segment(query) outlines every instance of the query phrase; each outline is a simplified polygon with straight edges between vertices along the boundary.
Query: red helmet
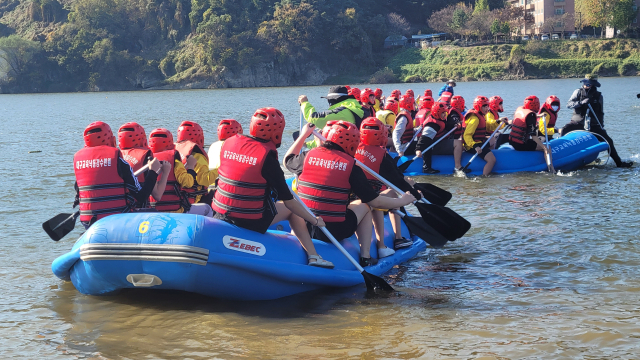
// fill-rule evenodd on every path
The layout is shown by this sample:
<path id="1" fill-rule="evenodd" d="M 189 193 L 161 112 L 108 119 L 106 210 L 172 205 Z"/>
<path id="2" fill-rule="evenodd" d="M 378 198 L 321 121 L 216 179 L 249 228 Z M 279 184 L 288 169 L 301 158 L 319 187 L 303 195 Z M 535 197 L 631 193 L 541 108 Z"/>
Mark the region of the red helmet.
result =
<path id="1" fill-rule="evenodd" d="M 344 86 L 347 90 L 347 91 L 351 89 L 352 88 L 348 85 L 344 85 Z"/>
<path id="2" fill-rule="evenodd" d="M 116 140 L 109 125 L 101 121 L 97 121 L 88 125 L 85 129 L 83 135 L 84 137 L 85 147 L 103 146 L 109 146 L 116 147 Z"/>
<path id="3" fill-rule="evenodd" d="M 432 91 L 430 89 L 426 89 L 424 93 L 424 96 L 427 97 L 432 97 L 433 95 L 432 96 Z"/>
<path id="4" fill-rule="evenodd" d="M 396 89 L 394 89 L 391 93 L 391 97 L 394 97 L 399 99 L 402 94 L 401 94 L 400 90 Z"/>
<path id="5" fill-rule="evenodd" d="M 339 120 L 329 120 L 331 121 L 327 121 L 321 133 L 324 138 L 326 139 L 333 125 L 338 123 Z"/>
<path id="6" fill-rule="evenodd" d="M 463 112 L 465 107 L 465 101 L 463 97 L 458 95 L 454 96 L 453 96 L 451 100 L 451 107 L 456 109 L 461 112 Z"/>
<path id="7" fill-rule="evenodd" d="M 120 149 L 143 148 L 148 148 L 146 134 L 142 126 L 134 122 L 128 122 L 121 126 L 118 132 L 118 141 Z"/>
<path id="8" fill-rule="evenodd" d="M 411 97 L 415 97 L 414 91 L 412 89 L 408 89 L 407 91 L 406 89 L 405 95 L 410 95 Z"/>
<path id="9" fill-rule="evenodd" d="M 375 97 L 373 102 L 370 101 L 370 96 L 375 96 L 373 91 L 369 88 L 366 88 L 361 92 L 360 97 L 360 102 L 364 104 L 375 104 Z"/>
<path id="10" fill-rule="evenodd" d="M 531 96 L 526 97 L 524 101 L 524 105 L 523 108 L 528 109 L 532 111 L 537 113 L 539 111 L 540 107 L 540 103 L 538 97 L 534 95 L 529 95 Z"/>
<path id="11" fill-rule="evenodd" d="M 381 146 L 386 145 L 387 141 L 387 133 L 385 125 L 378 119 L 374 117 L 368 117 L 363 120 L 361 124 L 360 131 L 360 142 L 366 145 L 375 146 Z"/>
<path id="12" fill-rule="evenodd" d="M 164 128 L 159 128 L 154 130 L 150 133 L 149 140 L 149 147 L 154 154 L 163 151 L 175 149 L 172 133 L 168 130 Z"/>
<path id="13" fill-rule="evenodd" d="M 398 110 L 398 102 L 394 100 L 390 99 L 387 99 L 385 103 L 384 110 L 389 110 L 393 112 L 395 114 L 397 114 Z"/>
<path id="14" fill-rule="evenodd" d="M 376 98 L 377 99 L 381 99 L 383 93 L 382 89 L 378 88 L 376 88 L 374 92 L 374 94 Z"/>
<path id="15" fill-rule="evenodd" d="M 442 113 L 447 113 L 448 109 L 446 103 L 440 101 L 434 103 L 431 109 L 431 116 L 436 119 L 441 119 Z"/>
<path id="16" fill-rule="evenodd" d="M 474 100 L 473 106 L 476 111 L 481 112 L 481 108 L 485 105 L 489 105 L 489 99 L 485 96 L 480 96 L 477 96 Z"/>
<path id="17" fill-rule="evenodd" d="M 420 105 L 420 109 L 431 109 L 431 108 L 434 104 L 434 99 L 430 96 L 424 96 L 421 100 Z"/>
<path id="18" fill-rule="evenodd" d="M 503 104 L 503 99 L 499 96 L 492 96 L 489 100 L 489 109 L 495 112 L 502 112 L 504 111 Z"/>
<path id="19" fill-rule="evenodd" d="M 414 100 L 412 96 L 408 95 L 402 95 L 399 102 L 399 107 L 406 110 L 410 111 L 414 110 Z"/>
<path id="20" fill-rule="evenodd" d="M 360 94 L 361 92 L 359 88 L 355 87 L 354 87 L 350 89 L 349 88 L 348 95 L 353 95 L 357 101 L 360 101 Z"/>
<path id="21" fill-rule="evenodd" d="M 224 119 L 221 120 L 217 129 L 217 134 L 219 141 L 223 141 L 239 133 L 242 134 L 243 130 L 241 125 L 237 121 L 233 119 Z"/>
<path id="22" fill-rule="evenodd" d="M 204 135 L 203 131 L 201 127 L 198 123 L 191 121 L 183 121 L 180 125 L 177 131 L 177 142 L 188 140 L 193 142 L 198 145 L 204 150 Z"/>
<path id="23" fill-rule="evenodd" d="M 332 126 L 326 139 L 340 146 L 348 155 L 354 156 L 357 148 L 359 144 L 360 133 L 355 125 L 346 121 L 341 120 Z"/>
<path id="24" fill-rule="evenodd" d="M 257 109 L 251 119 L 250 128 L 250 135 L 262 139 L 271 141 L 278 147 L 280 146 L 285 125 L 284 115 L 278 110 L 271 107 Z"/>
<path id="25" fill-rule="evenodd" d="M 557 96 L 553 95 L 551 95 L 546 99 L 545 104 L 550 106 L 555 104 L 559 106 L 560 106 L 560 100 Z"/>

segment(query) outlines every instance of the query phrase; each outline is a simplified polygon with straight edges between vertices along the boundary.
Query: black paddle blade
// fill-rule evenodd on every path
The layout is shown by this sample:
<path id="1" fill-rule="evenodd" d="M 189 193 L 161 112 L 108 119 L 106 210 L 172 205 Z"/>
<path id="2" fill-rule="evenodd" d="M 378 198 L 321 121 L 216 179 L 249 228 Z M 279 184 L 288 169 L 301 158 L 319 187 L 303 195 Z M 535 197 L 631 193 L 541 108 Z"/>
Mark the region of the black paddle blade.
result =
<path id="1" fill-rule="evenodd" d="M 291 135 L 293 136 L 293 140 L 296 141 L 298 138 L 300 134 L 300 131 L 296 131 Z"/>
<path id="2" fill-rule="evenodd" d="M 74 229 L 76 219 L 79 214 L 77 211 L 76 213 L 72 214 L 65 213 L 59 214 L 47 221 L 42 224 L 43 229 L 50 237 L 53 241 L 58 241 L 65 236 Z"/>
<path id="3" fill-rule="evenodd" d="M 415 203 L 424 221 L 450 241 L 453 241 L 461 237 L 470 229 L 471 225 L 468 221 L 451 209 L 433 204 Z"/>
<path id="4" fill-rule="evenodd" d="M 392 287 L 383 279 L 379 277 L 369 273 L 363 270 L 361 273 L 365 281 L 368 290 L 373 291 L 380 290 L 388 292 L 394 291 L 393 287 Z"/>
<path id="5" fill-rule="evenodd" d="M 401 164 L 398 166 L 398 170 L 403 173 L 407 170 L 410 165 L 414 162 L 414 159 L 410 159 L 405 162 Z"/>
<path id="6" fill-rule="evenodd" d="M 448 241 L 445 237 L 435 230 L 421 219 L 416 217 L 406 216 L 402 218 L 409 229 L 411 233 L 417 236 L 435 248 L 442 248 Z"/>
<path id="7" fill-rule="evenodd" d="M 451 193 L 447 191 L 432 184 L 426 183 L 416 183 L 414 186 L 415 189 L 421 191 L 425 198 L 430 202 L 437 205 L 444 206 L 449 202 L 452 197 Z"/>

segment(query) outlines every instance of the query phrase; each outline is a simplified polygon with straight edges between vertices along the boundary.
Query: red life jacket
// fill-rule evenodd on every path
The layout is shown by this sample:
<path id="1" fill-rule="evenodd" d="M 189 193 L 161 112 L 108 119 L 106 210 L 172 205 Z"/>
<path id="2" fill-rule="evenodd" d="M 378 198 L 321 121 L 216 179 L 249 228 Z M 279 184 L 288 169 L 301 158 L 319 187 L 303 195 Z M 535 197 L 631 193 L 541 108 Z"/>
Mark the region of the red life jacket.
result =
<path id="1" fill-rule="evenodd" d="M 217 213 L 226 214 L 230 217 L 245 219 L 261 219 L 265 210 L 265 199 L 269 199 L 269 191 L 266 180 L 261 174 L 266 158 L 270 151 L 275 151 L 275 146 L 272 141 L 264 143 L 244 135 L 238 134 L 226 140 L 221 149 L 216 192 L 213 200 L 212 207 Z"/>
<path id="2" fill-rule="evenodd" d="M 427 109 L 420 109 L 417 113 L 414 120 L 414 126 L 417 127 L 421 126 L 426 120 L 430 113 L 431 112 Z"/>
<path id="3" fill-rule="evenodd" d="M 487 136 L 486 131 L 486 121 L 485 116 L 475 109 L 470 109 L 466 114 L 464 118 L 463 124 L 463 128 L 466 128 L 466 121 L 471 115 L 475 115 L 479 118 L 479 122 L 473 135 L 473 140 L 476 142 L 484 142 Z"/>
<path id="4" fill-rule="evenodd" d="M 512 128 L 509 137 L 509 141 L 512 142 L 523 144 L 528 140 L 530 133 L 529 129 L 533 126 L 535 128 L 537 118 L 534 112 L 528 109 L 524 109 L 523 107 L 518 107 L 515 113 L 514 118 L 512 124 Z"/>
<path id="5" fill-rule="evenodd" d="M 304 203 L 313 211 L 316 216 L 321 216 L 325 222 L 341 222 L 345 220 L 347 208 L 350 202 L 349 198 L 351 187 L 349 180 L 355 162 L 354 158 L 339 150 L 332 150 L 322 147 L 312 149 L 307 153 L 301 174 L 298 180 L 298 194 Z"/>
<path id="6" fill-rule="evenodd" d="M 195 149 L 197 149 L 196 153 L 200 153 L 209 161 L 207 153 L 197 144 L 188 140 L 184 140 L 175 144 L 175 149 L 180 153 L 183 164 L 186 164 L 188 155 L 193 155 Z M 208 193 L 208 189 L 194 181 L 194 185 L 190 188 L 182 188 L 182 190 L 187 197 L 190 204 L 195 203 L 197 198 L 204 195 Z"/>
<path id="7" fill-rule="evenodd" d="M 543 114 L 541 113 L 546 112 L 549 116 L 547 123 L 547 128 L 554 128 L 556 123 L 557 117 L 557 111 L 555 114 L 548 103 L 544 103 L 540 109 L 538 114 Z"/>
<path id="8" fill-rule="evenodd" d="M 386 149 L 382 147 L 378 146 L 365 145 L 360 143 L 353 158 L 358 160 L 378 174 L 380 173 L 380 168 L 383 158 L 386 153 Z M 365 174 L 369 182 L 375 191 L 379 193 L 387 188 L 386 186 L 372 175 L 365 171 Z"/>
<path id="9" fill-rule="evenodd" d="M 127 161 L 132 168 L 134 173 L 145 165 L 148 157 L 154 157 L 150 149 L 142 148 L 131 148 L 127 149 L 121 150 L 122 158 Z M 145 172 L 144 172 L 137 176 L 139 183 L 144 184 Z"/>
<path id="10" fill-rule="evenodd" d="M 459 119 L 464 123 L 464 117 L 460 111 L 453 107 L 449 109 L 449 115 L 447 121 L 448 120 L 449 122 L 449 116 L 454 112 L 458 115 Z M 456 130 L 454 131 L 452 135 L 454 139 L 459 139 L 463 132 L 463 127 L 461 126 Z M 454 121 L 452 120 L 450 120 L 450 121 Z"/>
<path id="11" fill-rule="evenodd" d="M 499 119 L 499 114 L 496 112 L 492 110 L 489 110 L 489 112 L 491 112 L 495 120 Z"/>
<path id="12" fill-rule="evenodd" d="M 79 191 L 80 221 L 90 223 L 95 215 L 97 220 L 113 214 L 128 212 L 136 200 L 128 195 L 127 185 L 118 173 L 117 163 L 120 158 L 120 152 L 117 148 L 108 146 L 97 146 L 95 147 L 86 147 L 78 151 L 74 156 L 74 170 Z"/>
<path id="13" fill-rule="evenodd" d="M 428 124 L 434 124 L 434 126 L 430 126 L 431 127 L 435 129 L 436 129 L 437 126 L 437 132 L 435 137 L 434 140 L 437 140 L 442 137 L 445 133 L 445 128 L 446 122 L 440 119 L 437 119 L 429 115 L 429 117 L 427 118 L 425 126 L 429 126 Z"/>
<path id="14" fill-rule="evenodd" d="M 396 119 L 396 123 L 397 123 L 397 119 L 402 115 L 404 115 L 407 119 L 407 125 L 401 137 L 401 144 L 404 144 L 408 142 L 413 138 L 414 134 L 413 129 L 414 129 L 413 125 L 413 121 L 411 115 L 408 111 L 404 110 L 402 110 L 398 112 Z"/>
<path id="15" fill-rule="evenodd" d="M 157 202 L 151 195 L 149 199 L 150 205 L 160 212 L 173 212 L 177 211 L 181 208 L 184 208 L 185 212 L 190 209 L 190 204 L 184 195 L 182 189 L 175 176 L 174 169 L 175 160 L 179 153 L 175 150 L 171 149 L 153 154 L 155 158 L 161 161 L 167 161 L 172 165 L 168 176 L 166 185 L 161 200 Z M 157 181 L 161 181 L 159 177 Z"/>

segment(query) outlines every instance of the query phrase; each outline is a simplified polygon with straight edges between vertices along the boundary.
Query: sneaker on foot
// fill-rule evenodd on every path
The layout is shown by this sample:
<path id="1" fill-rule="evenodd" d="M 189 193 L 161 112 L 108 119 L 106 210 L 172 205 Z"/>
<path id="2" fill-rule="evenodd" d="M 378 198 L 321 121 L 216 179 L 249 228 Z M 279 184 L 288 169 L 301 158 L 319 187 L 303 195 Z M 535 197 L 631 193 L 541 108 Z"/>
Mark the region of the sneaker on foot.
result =
<path id="1" fill-rule="evenodd" d="M 360 266 L 365 267 L 377 264 L 378 260 L 373 258 L 366 258 L 360 257 L 359 261 L 360 265 Z"/>
<path id="2" fill-rule="evenodd" d="M 440 170 L 438 170 L 431 168 L 424 168 L 422 169 L 423 173 L 430 174 L 435 174 L 440 173 Z"/>
<path id="3" fill-rule="evenodd" d="M 462 172 L 463 170 L 463 168 L 454 168 L 454 172 Z M 467 168 L 468 169 L 464 169 L 464 173 L 470 173 L 471 171 L 471 169 Z"/>
<path id="4" fill-rule="evenodd" d="M 410 240 L 403 237 L 404 238 L 396 239 L 394 241 L 394 247 L 396 250 L 399 249 L 409 247 L 413 244 L 413 241 Z"/>
<path id="5" fill-rule="evenodd" d="M 621 162 L 618 166 L 618 167 L 625 168 L 629 168 L 633 166 L 633 162 L 631 161 L 626 161 Z"/>
<path id="6" fill-rule="evenodd" d="M 392 249 L 387 247 L 383 248 L 378 248 L 378 257 L 379 259 L 393 255 L 396 252 Z"/>

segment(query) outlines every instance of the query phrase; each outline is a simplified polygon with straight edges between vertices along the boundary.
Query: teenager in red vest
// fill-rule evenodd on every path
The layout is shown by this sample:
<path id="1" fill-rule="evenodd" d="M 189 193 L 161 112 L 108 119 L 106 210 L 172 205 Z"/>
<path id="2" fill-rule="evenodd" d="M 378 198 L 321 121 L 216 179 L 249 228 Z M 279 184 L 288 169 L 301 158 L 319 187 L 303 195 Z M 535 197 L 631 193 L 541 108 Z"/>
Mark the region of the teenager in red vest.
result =
<path id="1" fill-rule="evenodd" d="M 550 139 L 557 131 L 555 128 L 555 126 L 560 108 L 560 100 L 556 95 L 552 95 L 547 98 L 545 102 L 540 109 L 538 113 L 540 115 L 538 128 L 539 128 L 538 136 L 545 136 L 545 127 L 547 128 L 546 132 L 546 136 Z"/>
<path id="2" fill-rule="evenodd" d="M 458 95 L 454 95 L 451 100 L 451 106 L 447 118 L 447 122 L 455 124 L 459 123 L 462 124 L 463 122 L 465 111 L 465 101 L 463 97 Z M 461 160 L 462 154 L 464 149 L 462 137 L 463 133 L 463 129 L 461 125 L 457 130 L 453 132 L 452 137 L 454 139 L 454 149 L 453 153 L 454 157 L 454 172 L 462 169 Z"/>
<path id="3" fill-rule="evenodd" d="M 162 128 L 158 128 L 151 132 L 149 138 L 149 147 L 156 159 L 161 160 L 170 164 L 170 168 L 168 172 L 168 178 L 163 190 L 162 198 L 150 198 L 150 205 L 160 212 L 186 213 L 212 216 L 212 212 L 208 205 L 204 204 L 191 204 L 182 188 L 191 188 L 195 184 L 196 174 L 194 168 L 197 162 L 195 157 L 189 156 L 185 164 L 182 163 L 181 155 L 175 148 L 172 134 L 169 130 Z"/>
<path id="4" fill-rule="evenodd" d="M 365 165 L 402 190 L 411 192 L 417 198 L 421 198 L 421 194 L 417 191 L 405 180 L 403 175 L 398 170 L 394 160 L 385 150 L 386 136 L 386 129 L 383 123 L 377 119 L 372 117 L 363 120 L 360 130 L 360 143 L 357 149 L 354 157 Z M 393 254 L 394 250 L 386 248 L 383 241 L 384 237 L 384 215 L 383 210 L 377 209 L 372 209 L 372 214 L 374 227 L 378 241 L 378 253 L 380 257 L 385 257 Z M 400 217 L 393 213 L 389 213 L 392 226 L 395 234 L 394 249 L 404 248 L 411 245 L 412 241 L 402 237 L 400 230 Z M 365 174 L 369 182 L 375 191 L 382 195 L 394 198 L 397 197 L 395 191 L 386 188 L 386 186 L 372 175 L 365 171 Z"/>
<path id="5" fill-rule="evenodd" d="M 176 150 L 180 153 L 183 163 L 186 163 L 189 156 L 193 156 L 197 161 L 194 169 L 196 173 L 196 181 L 193 187 L 187 188 L 183 188 L 187 195 L 191 204 L 202 203 L 209 204 L 211 199 L 202 199 L 203 196 L 208 194 L 208 187 L 214 183 L 217 177 L 217 171 L 209 168 L 209 162 L 208 155 L 204 150 L 204 134 L 200 125 L 192 121 L 183 121 L 180 125 L 177 132 L 177 142 L 175 146 Z M 208 216 L 213 214 L 209 209 L 199 206 L 200 210 L 207 212 L 202 214 Z"/>
<path id="6" fill-rule="evenodd" d="M 220 160 L 220 151 L 223 144 L 225 140 L 239 133 L 242 134 L 243 132 L 242 126 L 236 120 L 232 119 L 224 119 L 220 121 L 217 129 L 217 133 L 218 141 L 214 142 L 209 148 L 208 154 L 209 162 L 209 169 L 213 170 L 217 170 L 219 168 Z"/>
<path id="7" fill-rule="evenodd" d="M 416 142 L 415 141 L 407 147 L 403 152 L 399 150 L 412 139 L 414 134 L 413 119 L 411 113 L 414 108 L 414 103 L 413 98 L 409 95 L 405 94 L 400 98 L 399 105 L 399 111 L 396 118 L 396 123 L 392 135 L 394 146 L 400 156 L 404 156 L 404 154 L 414 154 Z"/>
<path id="8" fill-rule="evenodd" d="M 264 234 L 271 225 L 288 219 L 291 228 L 308 254 L 308 265 L 333 269 L 333 264 L 318 255 L 305 224 L 305 220 L 313 224 L 324 225 L 323 219 L 309 214 L 300 203 L 294 199 L 286 182 L 284 173 L 279 163 L 276 149 L 280 146 L 285 125 L 285 119 L 281 112 L 274 108 L 263 108 L 257 110 L 252 117 L 249 131 L 249 135 L 237 134 L 226 140 L 221 149 L 221 161 L 219 169 L 215 195 L 212 206 L 216 213 L 215 217 L 241 227 Z M 309 134 L 298 137 L 304 141 Z M 276 199 L 272 198 L 272 194 L 277 195 Z"/>
<path id="9" fill-rule="evenodd" d="M 150 163 L 150 170 L 146 177 L 143 186 L 138 182 L 129 163 L 122 158 L 120 150 L 116 146 L 116 140 L 108 124 L 100 121 L 89 124 L 83 132 L 85 147 L 76 153 L 73 160 L 76 182 L 74 186 L 76 190 L 76 198 L 73 206 L 80 205 L 80 221 L 87 229 L 97 220 L 113 214 L 128 212 L 135 208 L 137 204 L 144 204 L 154 189 L 159 172 L 163 170 L 168 171 L 168 166 L 154 159 Z M 166 183 L 166 175 L 163 179 Z"/>
<path id="10" fill-rule="evenodd" d="M 536 96 L 531 95 L 525 98 L 524 106 L 517 109 L 512 122 L 511 121 L 512 127 L 509 137 L 509 143 L 515 150 L 522 151 L 545 151 L 546 148 L 537 135 L 537 113 L 540 107 L 539 100 Z"/>
<path id="11" fill-rule="evenodd" d="M 365 267 L 378 262 L 370 258 L 370 250 L 372 235 L 372 217 L 369 205 L 377 208 L 392 209 L 407 205 L 415 201 L 415 197 L 408 192 L 400 198 L 393 198 L 381 196 L 371 187 L 363 170 L 356 166 L 354 156 L 359 143 L 360 134 L 356 126 L 343 120 L 333 125 L 325 141 L 321 146 L 299 155 L 305 139 L 313 131 L 309 127 L 303 128 L 302 135 L 294 143 L 285 156 L 284 163 L 288 170 L 299 176 L 297 189 L 299 195 L 308 207 L 317 215 L 323 217 L 327 228 L 335 238 L 339 240 L 349 237 L 355 233 L 360 243 L 360 264 Z M 312 233 L 318 239 L 327 240 L 323 233 L 312 226 Z M 359 199 L 352 202 L 348 200 L 352 190 Z"/>
<path id="12" fill-rule="evenodd" d="M 495 165 L 496 159 L 490 148 L 486 146 L 482 150 L 482 146 L 487 139 L 488 135 L 486 129 L 486 121 L 485 116 L 489 109 L 489 99 L 484 96 L 477 96 L 474 100 L 473 107 L 465 115 L 463 126 L 464 130 L 463 137 L 464 146 L 467 152 L 473 154 L 477 153 L 479 157 L 486 161 L 483 171 L 483 176 L 488 176 Z"/>
<path id="13" fill-rule="evenodd" d="M 422 172 L 429 174 L 435 174 L 441 171 L 432 168 L 432 154 L 443 155 L 453 155 L 456 146 L 462 146 L 461 141 L 450 138 L 444 139 L 438 142 L 438 144 L 431 149 L 423 153 L 424 150 L 428 148 L 442 137 L 448 132 L 455 127 L 461 127 L 461 122 L 459 118 L 456 123 L 453 118 L 449 121 L 447 106 L 444 102 L 435 102 L 432 107 L 430 114 L 424 124 L 424 127 L 418 141 L 416 148 L 416 155 L 423 157 L 423 165 Z"/>

